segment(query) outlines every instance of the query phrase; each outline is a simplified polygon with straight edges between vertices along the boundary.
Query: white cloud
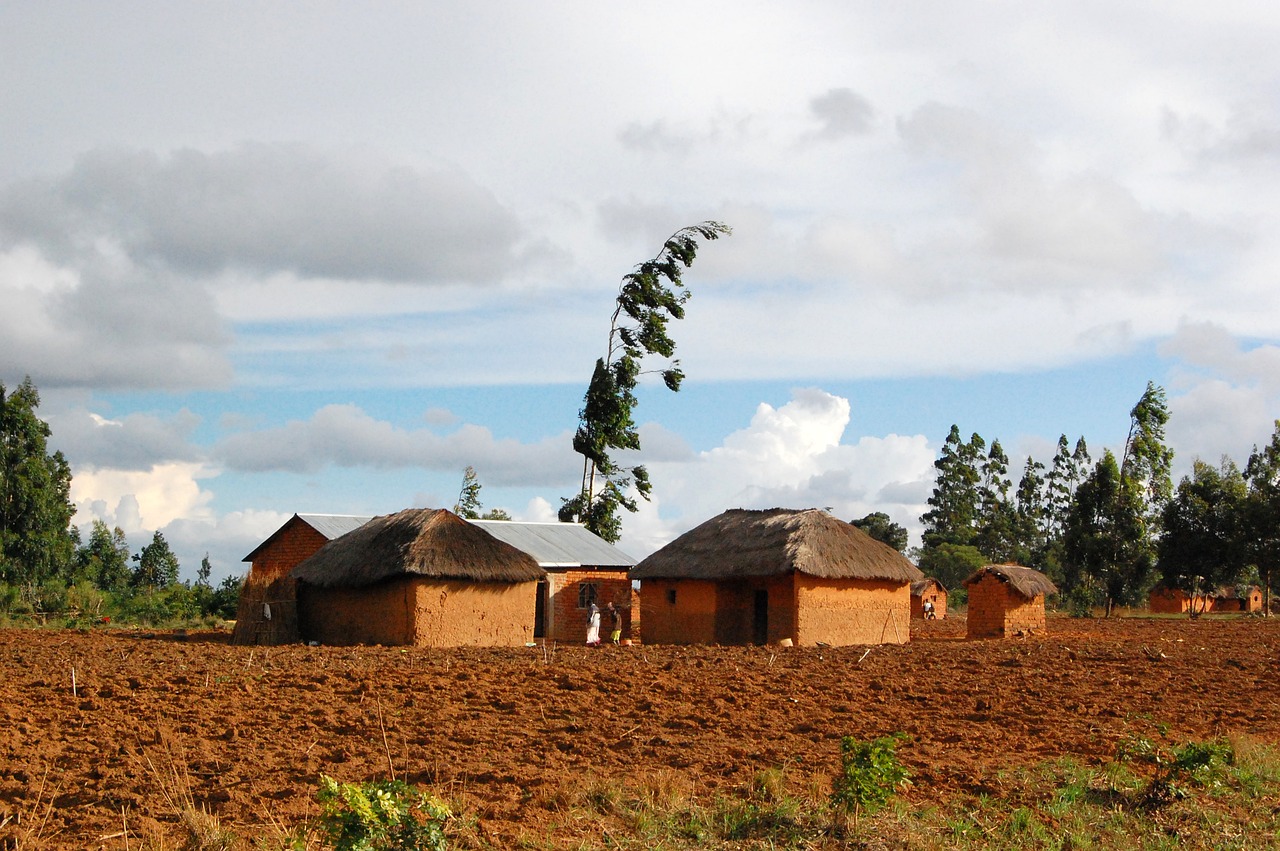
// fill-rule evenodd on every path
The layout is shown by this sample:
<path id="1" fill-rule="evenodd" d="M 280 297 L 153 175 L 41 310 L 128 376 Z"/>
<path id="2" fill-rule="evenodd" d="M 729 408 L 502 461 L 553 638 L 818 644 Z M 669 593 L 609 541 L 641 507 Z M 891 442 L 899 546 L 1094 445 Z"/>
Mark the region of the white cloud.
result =
<path id="1" fill-rule="evenodd" d="M 74 469 L 70 497 L 78 509 L 76 523 L 82 525 L 94 519 L 100 519 L 131 534 L 144 530 L 161 529 L 176 520 L 209 520 L 214 516 L 209 506 L 213 495 L 200 487 L 200 481 L 216 475 L 215 471 L 199 463 L 159 463 L 146 470 Z"/>
<path id="2" fill-rule="evenodd" d="M 934 453 L 924 436 L 863 437 L 851 445 L 841 442 L 852 417 L 848 400 L 813 388 L 794 391 L 790 402 L 777 408 L 761 402 L 748 427 L 726 436 L 720 445 L 686 461 L 648 463 L 656 494 L 652 503 L 640 503 L 641 511 L 624 519 L 623 550 L 636 557 L 643 557 L 686 530 L 730 508 L 828 508 L 837 516 L 849 521 L 875 511 L 884 511 L 900 524 L 918 533 L 919 521 L 933 478 Z"/>
<path id="3" fill-rule="evenodd" d="M 440 470 L 462 470 L 468 463 L 484 470 L 486 484 L 513 485 L 571 481 L 576 464 L 564 448 L 570 443 L 567 434 L 525 445 L 510 439 L 495 439 L 488 428 L 466 424 L 444 437 L 430 430 L 406 430 L 372 417 L 355 405 L 334 405 L 322 407 L 308 420 L 294 420 L 281 427 L 237 434 L 222 441 L 214 452 L 230 469 L 249 472 L 279 471 L 316 472 L 328 466 L 383 468 L 421 467 Z"/>

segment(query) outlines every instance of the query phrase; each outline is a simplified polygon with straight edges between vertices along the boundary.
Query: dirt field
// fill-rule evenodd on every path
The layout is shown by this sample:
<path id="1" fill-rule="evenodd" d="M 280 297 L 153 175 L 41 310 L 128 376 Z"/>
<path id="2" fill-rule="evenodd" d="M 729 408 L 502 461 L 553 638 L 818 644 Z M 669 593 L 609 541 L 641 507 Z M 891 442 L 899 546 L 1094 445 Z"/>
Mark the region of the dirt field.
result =
<path id="1" fill-rule="evenodd" d="M 1280 743 L 1280 619 L 1051 621 L 1049 636 L 1023 640 L 966 642 L 961 618 L 929 624 L 908 646 L 830 649 L 629 647 L 486 650 L 404 650 L 396 648 L 231 647 L 222 634 L 181 635 L 119 631 L 0 631 L 0 823 L 0 848 L 37 835 L 44 847 L 137 849 L 146 837 L 180 837 L 176 816 L 185 795 L 245 836 L 271 832 L 317 812 L 312 797 L 321 771 L 348 781 L 397 776 L 464 802 L 483 836 L 500 846 L 547 830 L 565 815 L 549 804 L 566 789 L 598 780 L 631 781 L 662 772 L 687 777 L 701 794 L 732 793 L 768 767 L 828 779 L 837 766 L 840 736 L 870 737 L 903 730 L 912 737 L 899 754 L 915 775 L 911 801 L 929 802 L 982 791 L 996 793 L 995 772 L 1068 754 L 1093 762 L 1110 758 L 1123 734 L 1165 722 L 1178 741 L 1242 732 Z"/>

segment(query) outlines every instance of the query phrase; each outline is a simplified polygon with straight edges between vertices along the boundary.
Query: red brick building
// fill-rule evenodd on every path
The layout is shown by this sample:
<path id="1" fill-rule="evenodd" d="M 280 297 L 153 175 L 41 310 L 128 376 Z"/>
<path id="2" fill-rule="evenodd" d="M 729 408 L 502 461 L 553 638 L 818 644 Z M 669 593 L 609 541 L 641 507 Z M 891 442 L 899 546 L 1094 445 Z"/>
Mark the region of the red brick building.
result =
<path id="1" fill-rule="evenodd" d="M 639 607 L 633 605 L 633 593 L 628 571 L 637 561 L 579 524 L 486 520 L 471 520 L 472 524 L 533 557 L 546 572 L 546 578 L 540 583 L 533 619 L 534 635 L 538 640 L 585 643 L 589 606 L 595 601 L 602 610 L 611 601 L 622 614 L 622 637 L 638 639 L 640 626 Z M 604 622 L 602 630 L 603 639 L 608 640 L 609 624 Z"/>
<path id="2" fill-rule="evenodd" d="M 928 602 L 932 603 L 934 619 L 941 620 L 946 618 L 948 592 L 937 579 L 931 577 L 912 583 L 911 588 L 911 618 L 916 619 L 924 619 L 925 615 L 924 604 Z"/>
<path id="3" fill-rule="evenodd" d="M 232 643 L 247 645 L 272 645 L 300 642 L 296 605 L 296 582 L 290 576 L 291 571 L 329 542 L 365 524 L 372 518 L 364 516 L 310 514 L 296 514 L 243 559 L 252 564 L 240 596 Z"/>
<path id="4" fill-rule="evenodd" d="M 1058 592 L 1055 585 L 1043 574 L 1031 568 L 1014 565 L 987 565 L 979 569 L 962 583 L 968 589 L 967 638 L 1007 637 L 1046 631 L 1045 596 Z"/>

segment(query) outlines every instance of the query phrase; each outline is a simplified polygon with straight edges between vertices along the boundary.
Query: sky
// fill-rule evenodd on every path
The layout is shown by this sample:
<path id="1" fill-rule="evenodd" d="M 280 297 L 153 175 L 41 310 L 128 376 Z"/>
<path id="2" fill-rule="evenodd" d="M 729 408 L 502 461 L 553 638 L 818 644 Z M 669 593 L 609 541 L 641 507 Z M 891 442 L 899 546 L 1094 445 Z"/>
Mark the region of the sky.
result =
<path id="1" fill-rule="evenodd" d="M 940 447 L 952 425 L 1003 444 L 1015 483 L 1028 456 L 1049 462 L 1060 434 L 1118 451 L 1148 380 L 1167 390 L 1176 476 L 1195 460 L 1246 459 L 1280 414 L 1280 9 L 1263 2 L 648 2 L 111 2 L 0 4 L 0 383 L 36 382 L 51 441 L 71 462 L 78 526 L 100 519 L 125 531 L 135 552 L 161 531 L 191 578 L 207 552 L 217 578 L 246 571 L 243 557 L 295 513 L 374 514 L 455 504 L 466 465 L 478 471 L 483 504 L 525 520 L 551 520 L 581 475 L 570 441 L 594 363 L 604 352 L 618 281 L 683 225 L 724 221 L 734 234 L 704 246 L 684 278 L 692 298 L 671 331 L 687 381 L 679 394 L 646 382 L 635 412 L 654 499 L 623 519 L 622 549 L 637 559 L 726 508 L 822 507 L 847 520 L 881 510 L 918 537 Z"/>

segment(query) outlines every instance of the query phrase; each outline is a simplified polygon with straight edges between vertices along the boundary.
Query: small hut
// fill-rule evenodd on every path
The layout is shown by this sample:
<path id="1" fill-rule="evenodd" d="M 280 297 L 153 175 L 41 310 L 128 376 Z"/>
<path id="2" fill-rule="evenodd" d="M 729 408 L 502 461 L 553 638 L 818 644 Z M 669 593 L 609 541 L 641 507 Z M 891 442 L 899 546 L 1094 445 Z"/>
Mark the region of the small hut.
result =
<path id="1" fill-rule="evenodd" d="M 962 583 L 968 590 L 967 638 L 1004 637 L 1044 631 L 1046 627 L 1045 596 L 1058 592 L 1055 585 L 1043 574 L 1031 568 L 1009 564 L 993 565 L 981 567 Z"/>
<path id="2" fill-rule="evenodd" d="M 296 582 L 290 575 L 291 570 L 329 542 L 365 524 L 372 517 L 328 514 L 295 514 L 244 559 L 251 566 L 241 590 L 231 643 L 245 645 L 271 645 L 295 643 L 300 640 L 296 612 Z"/>
<path id="3" fill-rule="evenodd" d="M 1154 614 L 1199 614 L 1212 610 L 1213 596 L 1200 593 L 1190 593 L 1182 589 L 1165 585 L 1156 585 L 1149 593 L 1148 603 L 1150 612 Z"/>
<path id="4" fill-rule="evenodd" d="M 1208 612 L 1216 613 L 1261 612 L 1263 608 L 1263 598 L 1262 589 L 1256 585 L 1238 589 L 1230 586 L 1224 586 L 1209 595 Z"/>
<path id="5" fill-rule="evenodd" d="M 863 531 L 818 509 L 798 510 L 776 508 L 767 510 L 732 509 L 694 528 L 640 562 L 629 575 L 639 581 L 642 615 L 641 637 L 645 644 L 763 644 L 789 640 L 797 645 L 905 643 L 909 640 L 910 583 L 924 578 L 918 569 L 895 549 L 870 537 Z"/>
<path id="6" fill-rule="evenodd" d="M 937 579 L 930 577 L 911 583 L 911 618 L 916 619 L 925 619 L 925 602 L 931 603 L 933 618 L 938 620 L 945 619 L 947 606 L 947 590 Z"/>
<path id="7" fill-rule="evenodd" d="M 328 544 L 291 571 L 297 585 L 298 626 L 304 640 L 336 645 L 373 644 L 445 647 L 466 645 L 495 646 L 521 645 L 532 638 L 532 619 L 538 583 L 546 575 L 533 558 L 444 509 L 412 509 L 376 518 Z"/>

